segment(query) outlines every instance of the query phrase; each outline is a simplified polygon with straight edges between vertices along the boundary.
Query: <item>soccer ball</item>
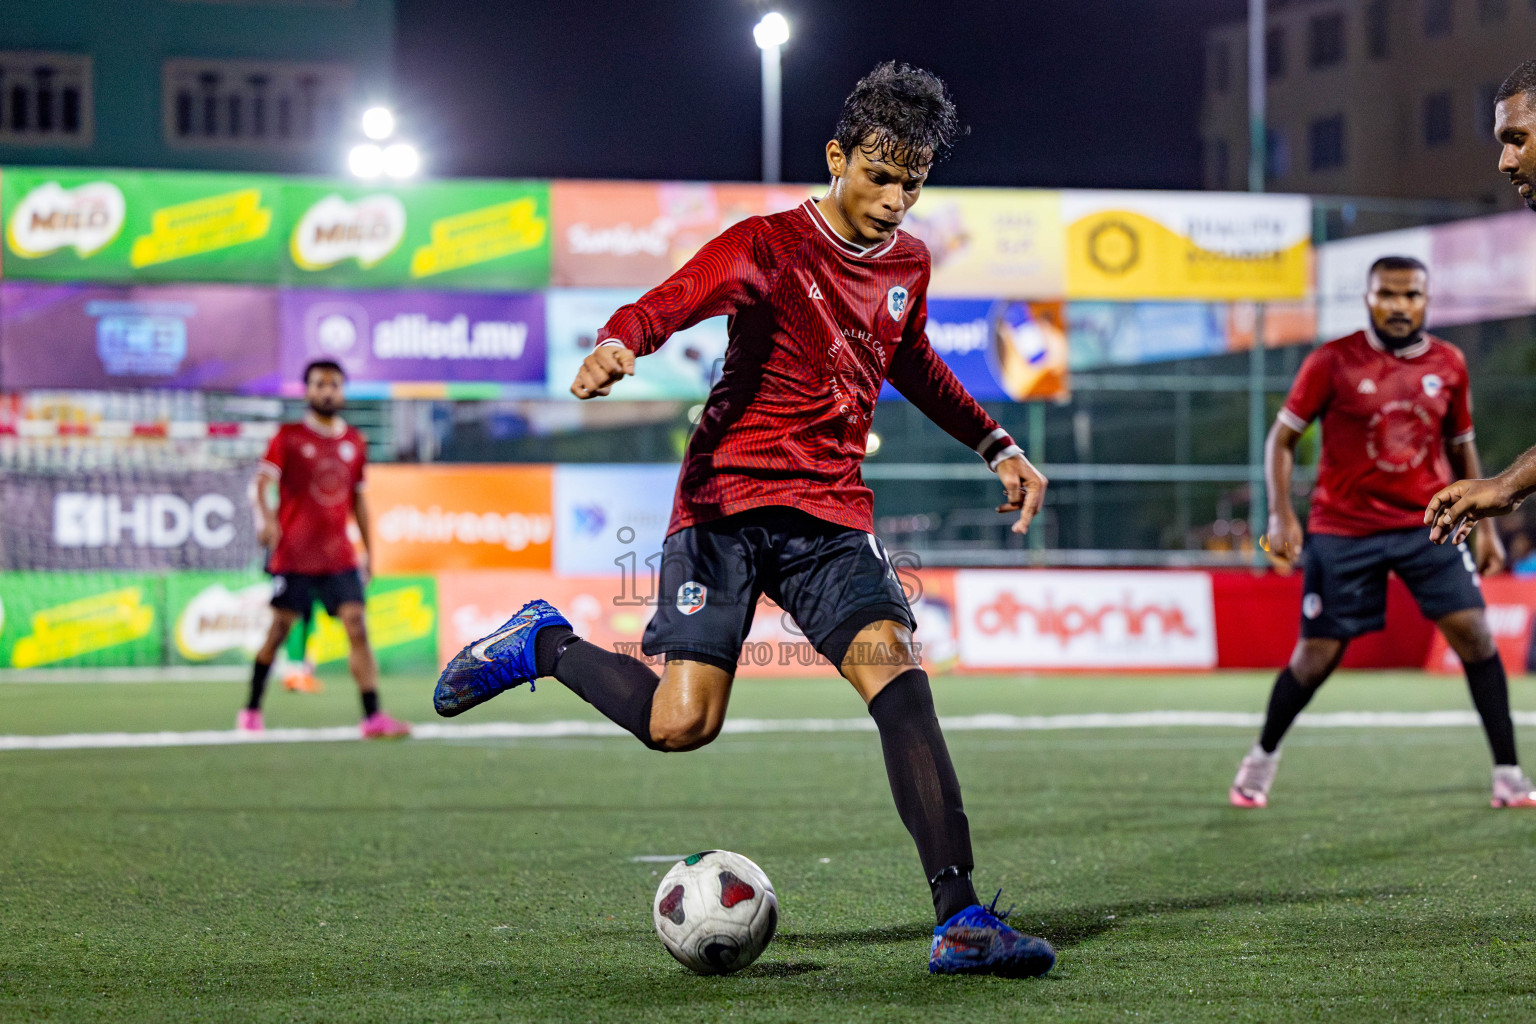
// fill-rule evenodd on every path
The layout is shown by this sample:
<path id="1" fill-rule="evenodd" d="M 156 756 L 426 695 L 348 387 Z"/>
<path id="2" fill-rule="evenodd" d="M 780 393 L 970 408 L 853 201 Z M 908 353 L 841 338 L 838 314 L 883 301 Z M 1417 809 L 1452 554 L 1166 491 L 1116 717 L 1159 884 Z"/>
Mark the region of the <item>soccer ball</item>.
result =
<path id="1" fill-rule="evenodd" d="M 753 963 L 772 941 L 777 925 L 778 903 L 771 881 L 752 860 L 729 851 L 706 851 L 692 855 L 674 865 L 662 879 L 653 902 L 653 923 L 664 946 L 680 963 L 696 973 L 708 975 L 732 973 Z"/>

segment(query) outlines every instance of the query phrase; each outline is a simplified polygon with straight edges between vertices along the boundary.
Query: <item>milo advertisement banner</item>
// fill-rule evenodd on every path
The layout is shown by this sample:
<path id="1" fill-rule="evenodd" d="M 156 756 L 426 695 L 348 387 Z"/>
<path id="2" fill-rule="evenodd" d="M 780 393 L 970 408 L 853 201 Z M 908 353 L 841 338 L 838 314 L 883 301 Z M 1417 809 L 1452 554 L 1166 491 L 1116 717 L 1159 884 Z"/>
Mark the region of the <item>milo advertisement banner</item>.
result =
<path id="1" fill-rule="evenodd" d="M 282 178 L 263 175 L 7 167 L 0 179 L 0 208 L 3 212 L 6 278 L 66 281 L 217 281 L 276 282 L 281 238 L 276 228 Z"/>
<path id="2" fill-rule="evenodd" d="M 168 661 L 177 664 L 236 664 L 248 662 L 263 642 L 271 621 L 272 579 L 260 573 L 179 573 L 166 577 L 166 602 L 170 644 Z M 434 577 L 383 577 L 369 581 L 365 606 L 369 638 L 382 669 L 388 669 L 433 663 L 437 655 L 438 601 Z M 307 657 L 318 665 L 345 665 L 350 650 L 344 626 L 317 605 L 306 648 Z"/>
<path id="3" fill-rule="evenodd" d="M 549 186 L 547 182 L 477 181 L 375 187 L 321 181 L 289 183 L 284 192 L 283 276 L 287 284 L 380 289 L 407 287 L 528 292 L 546 287 L 550 276 Z"/>
<path id="4" fill-rule="evenodd" d="M 67 666 L 120 666 L 157 665 L 163 663 L 162 578 L 151 575 L 116 573 L 0 573 L 0 668 L 28 669 Z"/>

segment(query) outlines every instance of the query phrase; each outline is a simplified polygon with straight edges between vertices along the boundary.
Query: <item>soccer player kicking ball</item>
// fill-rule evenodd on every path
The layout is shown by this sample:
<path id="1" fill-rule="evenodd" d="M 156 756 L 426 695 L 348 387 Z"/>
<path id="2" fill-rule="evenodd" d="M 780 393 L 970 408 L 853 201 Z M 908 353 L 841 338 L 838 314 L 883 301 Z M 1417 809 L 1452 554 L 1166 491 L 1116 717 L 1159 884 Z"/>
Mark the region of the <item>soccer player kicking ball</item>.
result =
<path id="1" fill-rule="evenodd" d="M 308 365 L 303 376 L 308 410 L 301 423 L 282 425 L 258 468 L 256 499 L 260 542 L 271 551 L 269 569 L 273 575 L 273 619 L 264 643 L 255 657 L 249 700 L 237 717 L 237 729 L 257 732 L 263 728 L 261 703 L 274 658 L 295 622 L 309 613 L 316 599 L 345 626 L 350 645 L 350 667 L 359 689 L 363 707 L 362 734 L 366 739 L 409 736 L 410 726 L 379 710 L 376 664 L 365 629 L 363 582 L 347 528 L 349 511 L 355 518 L 366 550 L 370 547 L 371 527 L 362 489 L 367 446 L 362 434 L 337 415 L 345 400 L 345 373 L 337 363 L 319 360 Z M 279 505 L 272 509 L 265 484 L 275 479 Z"/>
<path id="2" fill-rule="evenodd" d="M 1536 490 L 1536 448 L 1529 449 L 1501 474 L 1489 479 L 1462 479 L 1435 494 L 1424 513 L 1424 521 L 1437 543 L 1461 543 L 1480 519 L 1508 515 Z M 1498 169 L 1506 175 L 1530 210 L 1536 213 L 1536 60 L 1528 60 L 1514 70 L 1495 95 L 1494 131 L 1501 148 Z"/>
<path id="3" fill-rule="evenodd" d="M 1269 435 L 1265 452 L 1269 500 L 1268 551 L 1276 566 L 1288 573 L 1299 560 L 1305 566 L 1301 635 L 1272 692 L 1259 741 L 1243 759 L 1228 796 L 1235 807 L 1266 807 L 1285 731 L 1340 662 L 1351 639 L 1384 626 L 1388 570 L 1406 583 L 1424 616 L 1433 620 L 1461 661 L 1493 754 L 1492 806 L 1536 807 L 1532 784 L 1518 765 L 1504 669 L 1486 622 L 1478 574 L 1500 571 L 1506 556 L 1492 528 L 1478 530 L 1474 548 L 1436 546 L 1421 521 L 1426 498 L 1456 474 L 1478 473 L 1467 370 L 1460 350 L 1423 332 L 1429 279 L 1424 265 L 1413 258 L 1389 256 L 1376 261 L 1369 271 L 1366 299 L 1371 321 L 1367 329 L 1323 345 L 1307 357 Z M 1296 444 L 1311 421 L 1321 417 L 1323 445 L 1306 540 L 1290 498 Z"/>
<path id="4" fill-rule="evenodd" d="M 721 730 L 738 658 L 760 595 L 768 594 L 864 698 L 877 725 L 897 810 L 916 843 L 938 917 L 928 967 L 934 973 L 1044 974 L 1055 961 L 1046 941 L 1018 933 L 980 903 L 971 883 L 972 849 L 960 788 L 935 713 L 929 682 L 911 646 L 914 618 L 885 551 L 872 534 L 872 494 L 859 475 L 876 399 L 886 378 L 955 439 L 974 449 L 999 476 L 1022 534 L 1040 507 L 1046 481 L 955 378 L 924 336 L 930 257 L 923 243 L 898 230 L 935 163 L 946 155 L 960 127 L 942 81 L 925 71 L 887 62 L 860 81 L 847 100 L 826 156 L 832 182 L 825 196 L 787 212 L 742 221 L 705 245 L 678 273 L 609 319 L 571 387 L 578 399 L 605 395 L 675 332 L 710 317 L 729 314 L 729 343 L 722 370 L 685 455 L 660 568 L 659 606 L 646 630 L 642 650 L 667 659 L 660 679 L 644 662 L 582 641 L 550 604 L 533 600 L 499 630 L 464 649 L 443 672 L 434 698 L 438 713 L 450 717 L 536 677 L 553 676 L 655 751 L 690 751 L 711 742 Z"/>

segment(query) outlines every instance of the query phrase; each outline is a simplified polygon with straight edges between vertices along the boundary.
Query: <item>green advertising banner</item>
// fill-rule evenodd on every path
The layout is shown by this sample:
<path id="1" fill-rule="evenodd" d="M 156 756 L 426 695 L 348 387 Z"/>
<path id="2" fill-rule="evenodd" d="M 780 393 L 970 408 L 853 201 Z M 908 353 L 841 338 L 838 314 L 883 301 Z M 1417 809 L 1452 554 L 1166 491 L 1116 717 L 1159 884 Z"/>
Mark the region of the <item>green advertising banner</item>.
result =
<path id="1" fill-rule="evenodd" d="M 278 214 L 283 178 L 267 175 L 6 167 L 0 177 L 0 208 L 5 224 L 4 273 L 7 278 L 59 281 L 227 281 L 275 283 L 279 272 L 282 239 Z"/>
<path id="2" fill-rule="evenodd" d="M 271 619 L 272 582 L 269 576 L 255 571 L 245 572 L 178 572 L 165 576 L 165 588 L 168 630 L 168 662 L 172 664 L 236 664 L 249 662 L 263 642 Z"/>
<path id="3" fill-rule="evenodd" d="M 368 636 L 381 668 L 386 671 L 407 667 L 436 664 L 438 612 L 436 580 L 430 576 L 391 576 L 371 579 L 367 588 L 366 609 Z M 349 644 L 343 625 L 317 607 L 313 627 L 306 650 L 311 661 L 318 666 L 347 660 Z"/>
<path id="4" fill-rule="evenodd" d="M 22 669 L 62 666 L 120 667 L 163 663 L 163 577 L 146 574 L 116 573 L 17 572 L 0 574 L 0 667 Z"/>
<path id="5" fill-rule="evenodd" d="M 548 287 L 550 272 L 549 184 L 541 181 L 472 181 L 379 187 L 321 181 L 296 181 L 285 186 L 283 206 L 284 283 L 303 286 L 355 288 L 416 288 L 508 291 L 532 291 Z"/>

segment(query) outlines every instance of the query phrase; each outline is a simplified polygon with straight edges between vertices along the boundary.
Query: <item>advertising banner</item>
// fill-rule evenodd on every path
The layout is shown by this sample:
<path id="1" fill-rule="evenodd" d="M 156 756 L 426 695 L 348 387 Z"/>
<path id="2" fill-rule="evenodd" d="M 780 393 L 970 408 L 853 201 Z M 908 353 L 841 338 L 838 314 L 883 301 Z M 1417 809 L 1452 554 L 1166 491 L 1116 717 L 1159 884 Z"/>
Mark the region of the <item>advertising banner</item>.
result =
<path id="1" fill-rule="evenodd" d="M 1081 370 L 1205 356 L 1225 353 L 1229 346 L 1226 328 L 1226 307 L 1220 304 L 1191 302 L 1142 302 L 1138 303 L 1072 302 L 1066 306 L 1071 370 Z"/>
<path id="2" fill-rule="evenodd" d="M 56 388 L 79 389 L 159 388 L 268 392 L 276 385 L 278 337 L 276 290 L 238 285 L 124 286 L 7 282 L 0 286 L 0 380 L 7 388 Z"/>
<path id="3" fill-rule="evenodd" d="M 592 577 L 555 576 L 547 572 L 443 573 L 438 578 L 442 611 L 439 659 L 444 664 L 463 647 L 492 632 L 535 595 L 551 602 L 571 621 L 574 631 L 594 644 L 642 659 L 642 635 L 656 605 L 648 576 Z M 803 637 L 791 618 L 765 597 L 759 604 L 738 665 L 738 675 L 751 677 L 836 676 L 836 672 Z M 917 639 L 926 665 L 938 671 L 955 665 L 952 572 L 899 570 L 918 621 Z M 659 672 L 665 660 L 657 656 L 653 662 Z M 871 650 L 869 657 L 881 657 L 883 652 Z"/>
<path id="4" fill-rule="evenodd" d="M 647 560 L 658 557 L 666 535 L 680 466 L 671 464 L 555 465 L 553 472 L 553 505 L 555 521 L 554 566 L 557 574 L 574 576 L 597 576 L 647 572 Z"/>
<path id="5" fill-rule="evenodd" d="M 616 385 L 612 394 L 615 399 L 632 400 L 666 399 L 699 400 L 705 397 L 717 376 L 728 342 L 725 317 L 716 317 L 673 335 L 659 350 L 639 360 L 635 374 Z M 633 289 L 555 289 L 546 294 L 548 345 L 548 396 L 576 400 L 568 391 L 582 362 L 595 345 L 596 334 L 618 308 L 639 298 L 641 291 Z"/>
<path id="6" fill-rule="evenodd" d="M 1137 300 L 1162 299 L 1248 300 L 1300 299 L 1306 295 L 1310 281 L 1311 202 L 1303 196 L 1133 191 L 1064 191 L 1060 202 L 1066 239 L 1066 297 L 1072 299 Z"/>
<path id="7" fill-rule="evenodd" d="M 0 205 L 5 221 L 5 276 L 12 279 L 133 281 L 230 281 L 275 283 L 281 240 L 273 224 L 281 197 L 281 178 L 265 175 L 7 167 L 0 181 Z"/>
<path id="8" fill-rule="evenodd" d="M 541 395 L 545 389 L 545 306 L 542 295 L 411 291 L 327 291 L 284 289 L 279 298 L 282 332 L 281 389 L 284 394 L 302 394 L 301 369 L 314 359 L 334 359 L 345 367 L 351 380 L 358 382 L 493 382 L 524 385 Z"/>
<path id="9" fill-rule="evenodd" d="M 97 472 L 53 475 L 6 473 L 0 480 L 0 567 L 15 569 L 242 569 L 260 561 L 248 494 L 251 474 L 237 470 L 168 470 L 126 469 Z"/>
<path id="10" fill-rule="evenodd" d="M 1005 297 L 1015 299 L 1058 299 L 1065 294 L 1065 257 L 1059 192 L 1041 190 L 949 188 L 925 188 L 903 223 L 903 228 L 926 243 L 932 259 L 931 297 Z"/>
<path id="11" fill-rule="evenodd" d="M 67 666 L 119 667 L 162 664 L 163 651 L 163 579 L 145 574 L 44 572 L 40 573 L 0 573 L 0 667 L 22 669 Z"/>
<path id="12" fill-rule="evenodd" d="M 242 573 L 181 572 L 168 574 L 164 579 L 166 611 L 170 632 L 169 662 L 173 664 L 232 664 L 248 662 L 262 646 L 271 622 L 272 579 L 263 573 L 251 571 Z"/>
<path id="13" fill-rule="evenodd" d="M 1364 302 L 1369 266 L 1381 256 L 1396 255 L 1417 258 L 1429 268 L 1428 327 L 1449 326 L 1521 316 L 1536 312 L 1536 223 L 1523 211 L 1332 241 L 1318 248 L 1317 288 L 1320 311 L 1320 330 L 1326 339 L 1342 336 L 1364 328 L 1369 318 Z"/>
<path id="14" fill-rule="evenodd" d="M 284 282 L 308 287 L 383 288 L 410 287 L 504 291 L 533 291 L 546 287 L 549 280 L 549 187 L 547 182 L 510 181 L 464 181 L 395 186 L 378 186 L 320 181 L 296 181 L 285 185 L 283 207 Z"/>
<path id="15" fill-rule="evenodd" d="M 1211 577 L 1206 573 L 1190 572 L 967 570 L 956 573 L 957 627 L 961 662 L 968 668 L 1057 670 L 1072 669 L 1208 669 L 1216 665 L 1216 642 Z"/>
<path id="16" fill-rule="evenodd" d="M 1016 400 L 1059 400 L 1069 394 L 1069 350 L 1063 303 L 975 299 L 931 299 L 928 304 L 927 335 L 931 344 L 972 395 L 979 401 Z M 888 381 L 880 391 L 883 401 L 902 397 Z"/>
<path id="17" fill-rule="evenodd" d="M 373 520 L 373 571 L 382 574 L 409 574 L 468 569 L 551 568 L 553 547 L 552 468 L 545 465 L 446 465 L 378 464 L 369 468 L 368 506 Z"/>
<path id="18" fill-rule="evenodd" d="M 1536 672 L 1536 631 L 1532 628 L 1536 620 L 1536 579 L 1500 575 L 1482 579 L 1481 584 L 1486 605 L 1486 619 L 1507 672 L 1515 674 Z M 1424 666 L 1429 671 L 1463 675 L 1463 664 L 1437 629 L 1433 636 Z"/>
<path id="19" fill-rule="evenodd" d="M 375 577 L 368 584 L 365 607 L 369 640 L 382 671 L 393 671 L 404 667 L 433 664 L 438 654 L 438 604 L 436 579 L 430 576 Z M 304 652 L 316 666 L 345 661 L 349 655 L 349 642 L 343 625 L 317 606 L 312 631 Z"/>
<path id="20" fill-rule="evenodd" d="M 550 205 L 554 231 L 551 282 L 556 287 L 651 288 L 681 267 L 703 244 L 742 219 L 791 209 L 819 190 L 811 186 L 673 182 L 557 181 L 550 185 Z"/>

